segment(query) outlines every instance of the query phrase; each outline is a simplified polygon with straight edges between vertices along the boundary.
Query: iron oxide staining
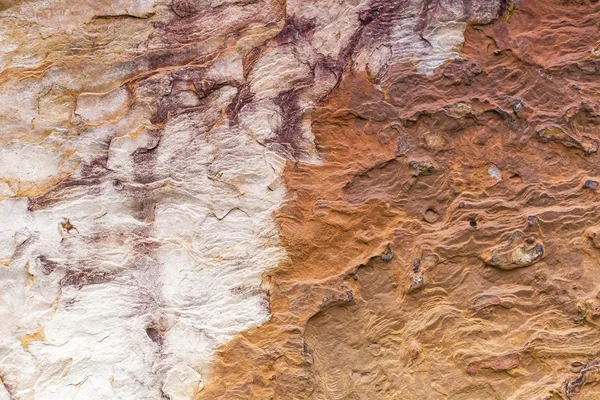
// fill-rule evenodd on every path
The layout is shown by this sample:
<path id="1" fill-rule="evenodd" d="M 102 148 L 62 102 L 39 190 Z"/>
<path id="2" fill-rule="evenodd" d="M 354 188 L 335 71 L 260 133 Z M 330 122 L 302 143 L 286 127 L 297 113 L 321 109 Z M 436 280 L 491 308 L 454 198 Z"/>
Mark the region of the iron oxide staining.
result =
<path id="1" fill-rule="evenodd" d="M 63 218 L 63 221 L 59 223 L 59 227 L 58 228 L 60 233 L 66 232 L 66 234 L 70 234 L 72 230 L 73 231 L 79 232 L 76 227 L 72 224 L 69 218 Z"/>
<path id="2" fill-rule="evenodd" d="M 521 355 L 517 354 L 510 354 L 496 358 L 482 361 L 473 362 L 467 366 L 467 373 L 471 374 L 475 374 L 482 369 L 489 369 L 496 372 L 508 371 L 518 367 L 521 361 Z"/>
<path id="3" fill-rule="evenodd" d="M 322 164 L 288 163 L 284 180 L 290 197 L 279 216 L 281 234 L 291 261 L 272 274 L 271 322 L 227 345 L 216 366 L 217 376 L 232 378 L 234 389 L 215 382 L 206 386 L 204 398 L 227 398 L 238 392 L 249 398 L 292 398 L 296 395 L 317 399 L 342 398 L 464 398 L 546 398 L 565 390 L 563 382 L 579 382 L 569 363 L 595 359 L 592 350 L 597 344 L 597 299 L 585 293 L 597 293 L 597 243 L 594 227 L 599 224 L 600 206 L 592 187 L 582 188 L 598 163 L 595 106 L 598 94 L 591 82 L 597 71 L 584 58 L 582 44 L 571 53 L 559 43 L 574 43 L 576 36 L 551 21 L 557 10 L 578 22 L 580 31 L 593 36 L 590 18 L 576 14 L 590 3 L 568 6 L 561 2 L 508 4 L 492 5 L 478 2 L 465 6 L 490 11 L 478 26 L 466 27 L 459 59 L 451 60 L 425 75 L 418 68 L 388 57 L 385 44 L 371 53 L 380 57 L 363 71 L 345 71 L 338 85 L 310 117 Z M 369 48 L 367 43 L 402 36 L 392 30 L 400 1 L 375 6 L 360 14 L 365 26 L 357 48 Z M 341 276 L 352 289 L 352 301 L 323 307 L 323 295 L 307 301 L 310 290 L 333 290 Z M 541 75 L 538 56 L 531 50 L 538 42 L 558 61 L 545 60 Z M 435 2 L 428 20 L 451 22 L 443 12 L 449 8 Z M 289 44 L 301 36 L 289 26 L 282 37 Z M 595 396 L 592 373 L 580 393 Z M 250 378 L 243 367 L 230 369 L 236 362 L 247 367 L 261 365 Z M 554 37 L 554 47 L 541 43 L 542 35 Z M 287 356 L 285 366 L 269 357 L 274 354 Z M 589 106 L 582 106 L 582 91 L 590 98 Z M 424 69 L 436 63 L 430 59 L 419 66 Z M 306 357 L 294 358 L 291 347 Z M 359 65 L 358 50 L 352 58 Z"/>
<path id="4" fill-rule="evenodd" d="M 173 0 L 170 5 L 172 10 L 178 17 L 183 18 L 189 17 L 197 13 L 199 8 L 196 2 L 192 0 Z"/>
<path id="5" fill-rule="evenodd" d="M 106 283 L 114 279 L 115 274 L 110 272 L 97 269 L 89 269 L 86 268 L 82 269 L 70 269 L 65 271 L 64 276 L 60 281 L 60 287 L 67 287 L 71 286 L 80 289 L 88 285 L 94 285 Z"/>
<path id="6" fill-rule="evenodd" d="M 40 264 L 43 272 L 44 274 L 48 275 L 55 271 L 58 268 L 59 264 L 58 262 L 51 260 L 46 257 L 42 255 L 37 258 L 37 260 Z"/>
<path id="7" fill-rule="evenodd" d="M 148 18 L 131 36 L 94 44 L 93 49 L 66 43 L 71 58 L 57 63 L 61 48 L 48 55 L 49 63 L 15 72 L 22 83 L 50 70 L 65 86 L 93 76 L 92 95 L 72 96 L 81 89 L 49 91 L 43 102 L 61 101 L 64 112 L 76 98 L 77 113 L 65 131 L 57 130 L 46 139 L 47 143 L 72 143 L 82 157 L 75 173 L 43 187 L 25 206 L 22 217 L 41 238 L 24 242 L 8 237 L 9 268 L 1 268 L 3 289 L 12 292 L 20 307 L 33 314 L 65 294 L 46 333 L 48 344 L 32 342 L 29 355 L 41 348 L 57 359 L 87 354 L 69 368 L 61 390 L 76 388 L 84 396 L 106 387 L 106 396 L 191 399 L 519 399 L 596 396 L 599 300 L 597 271 L 600 213 L 596 179 L 599 119 L 597 2 L 510 1 L 204 1 L 175 0 L 157 3 L 157 13 L 131 12 Z M 0 373 L 10 396 L 32 389 L 19 374 L 29 370 L 3 362 Z M 83 68 L 107 48 L 101 67 L 113 76 L 59 70 L 73 60 Z M 31 306 L 32 297 L 19 297 L 23 281 L 42 298 Z M 76 331 L 87 347 L 77 348 L 65 333 Z M 55 120 L 45 115 L 34 122 L 45 129 Z M 109 18 L 112 24 L 132 24 L 132 18 Z M 52 49 L 59 44 L 49 37 L 44 46 Z M 29 323 L 29 313 L 14 325 Z M 16 222 L 19 236 L 29 234 Z M 98 380 L 111 385 L 89 387 Z M 36 88 L 14 90 L 25 95 Z M 88 379 L 88 370 L 101 375 Z"/>
<path id="8" fill-rule="evenodd" d="M 585 385 L 592 386 L 599 382 L 600 382 L 600 362 L 596 360 L 588 360 L 585 364 L 580 362 L 576 363 L 575 366 L 577 373 L 575 377 L 565 380 L 561 388 L 555 391 L 568 399 L 575 398 L 575 396 L 580 395 Z M 597 395 L 597 389 L 593 391 Z"/>

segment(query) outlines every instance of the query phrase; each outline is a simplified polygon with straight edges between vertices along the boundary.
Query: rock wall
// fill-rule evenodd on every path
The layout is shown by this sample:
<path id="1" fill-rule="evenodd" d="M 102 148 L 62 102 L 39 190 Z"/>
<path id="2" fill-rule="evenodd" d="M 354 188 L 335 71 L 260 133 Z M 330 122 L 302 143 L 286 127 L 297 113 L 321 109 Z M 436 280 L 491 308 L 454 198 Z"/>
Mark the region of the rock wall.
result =
<path id="1" fill-rule="evenodd" d="M 127 399 L 316 399 L 600 399 L 600 225 L 600 3 L 594 0 L 287 0 L 3 0 L 0 9 L 0 400 Z"/>

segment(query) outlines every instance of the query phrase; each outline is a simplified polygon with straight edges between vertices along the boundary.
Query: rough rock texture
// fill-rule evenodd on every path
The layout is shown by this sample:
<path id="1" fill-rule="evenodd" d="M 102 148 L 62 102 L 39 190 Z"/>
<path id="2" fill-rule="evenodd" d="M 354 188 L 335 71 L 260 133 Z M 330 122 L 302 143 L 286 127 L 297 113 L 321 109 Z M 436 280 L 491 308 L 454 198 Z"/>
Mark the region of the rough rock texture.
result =
<path id="1" fill-rule="evenodd" d="M 353 399 L 600 399 L 600 313 L 600 3 L 594 0 L 118 0 L 0 0 L 0 400 L 127 399 Z"/>

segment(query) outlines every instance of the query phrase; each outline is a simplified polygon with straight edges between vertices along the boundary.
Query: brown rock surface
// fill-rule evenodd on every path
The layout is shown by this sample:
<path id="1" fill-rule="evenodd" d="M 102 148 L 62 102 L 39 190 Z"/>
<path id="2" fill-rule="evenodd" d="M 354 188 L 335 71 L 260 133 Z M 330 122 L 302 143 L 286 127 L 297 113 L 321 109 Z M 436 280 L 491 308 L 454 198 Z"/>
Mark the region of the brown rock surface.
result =
<path id="1" fill-rule="evenodd" d="M 599 103 L 600 65 L 594 51 L 600 43 L 600 6 L 596 2 L 521 1 L 491 24 L 468 26 L 459 59 L 448 62 L 431 75 L 421 75 L 409 64 L 392 64 L 382 79 L 346 69 L 339 85 L 314 113 L 312 124 L 322 164 L 287 163 L 288 202 L 277 216 L 290 261 L 270 274 L 272 318 L 267 324 L 244 334 L 223 347 L 211 382 L 199 398 L 352 399 L 503 399 L 598 398 L 597 369 L 599 342 L 596 295 L 600 285 L 596 231 L 600 213 L 599 195 L 583 186 L 587 179 L 598 179 L 600 130 Z M 393 256 L 387 263 L 380 255 L 389 241 Z M 586 372 L 573 372 L 574 363 Z"/>
<path id="2" fill-rule="evenodd" d="M 346 0 L 123 0 L 119 1 L 9 0 L 0 3 L 0 207 L 0 292 L 0 400 L 71 399 L 272 399 L 277 400 L 478 399 L 600 399 L 600 255 L 600 2 L 593 0 Z"/>

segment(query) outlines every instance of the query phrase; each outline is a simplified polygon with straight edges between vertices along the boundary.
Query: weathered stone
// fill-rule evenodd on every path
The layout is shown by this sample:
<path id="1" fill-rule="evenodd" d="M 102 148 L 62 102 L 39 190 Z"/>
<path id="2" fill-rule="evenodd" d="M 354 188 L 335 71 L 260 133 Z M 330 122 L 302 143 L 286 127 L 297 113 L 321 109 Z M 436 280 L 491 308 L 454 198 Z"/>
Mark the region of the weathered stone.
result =
<path id="1" fill-rule="evenodd" d="M 123 0 L 117 1 L 7 0 L 0 7 L 0 400 L 127 399 L 477 399 L 600 398 L 598 363 L 600 210 L 597 173 L 600 166 L 599 1 L 407 0 Z"/>

